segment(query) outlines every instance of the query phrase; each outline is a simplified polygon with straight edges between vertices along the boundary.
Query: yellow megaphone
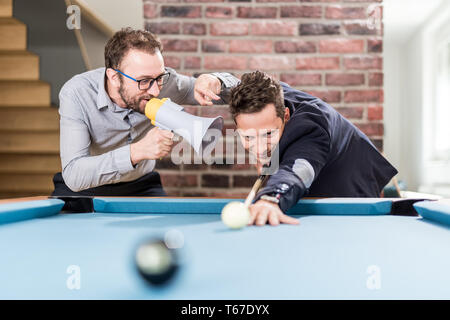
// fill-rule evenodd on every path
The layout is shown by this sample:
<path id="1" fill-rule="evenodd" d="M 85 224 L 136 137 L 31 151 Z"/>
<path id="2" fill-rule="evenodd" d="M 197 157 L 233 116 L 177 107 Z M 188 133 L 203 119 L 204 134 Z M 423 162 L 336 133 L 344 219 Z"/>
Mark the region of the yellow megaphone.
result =
<path id="1" fill-rule="evenodd" d="M 212 149 L 222 135 L 223 122 L 223 118 L 220 116 L 214 118 L 210 118 L 195 116 L 189 113 L 185 112 L 183 107 L 173 102 L 168 98 L 159 99 L 153 98 L 147 102 L 145 109 L 145 115 L 150 119 L 152 124 L 162 129 L 171 131 L 187 140 L 189 143 L 198 154 L 207 147 Z"/>

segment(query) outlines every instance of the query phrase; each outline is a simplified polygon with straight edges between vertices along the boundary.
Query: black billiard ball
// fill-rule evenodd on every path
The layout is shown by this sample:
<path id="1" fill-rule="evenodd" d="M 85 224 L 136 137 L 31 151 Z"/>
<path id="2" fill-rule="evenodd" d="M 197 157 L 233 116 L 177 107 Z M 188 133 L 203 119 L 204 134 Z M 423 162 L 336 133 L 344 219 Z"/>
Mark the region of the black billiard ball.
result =
<path id="1" fill-rule="evenodd" d="M 148 240 L 138 246 L 135 255 L 135 261 L 138 272 L 147 282 L 153 285 L 163 285 L 169 282 L 175 275 L 179 268 L 177 254 L 175 250 L 167 247 L 166 243 L 162 240 L 157 239 L 155 240 Z"/>

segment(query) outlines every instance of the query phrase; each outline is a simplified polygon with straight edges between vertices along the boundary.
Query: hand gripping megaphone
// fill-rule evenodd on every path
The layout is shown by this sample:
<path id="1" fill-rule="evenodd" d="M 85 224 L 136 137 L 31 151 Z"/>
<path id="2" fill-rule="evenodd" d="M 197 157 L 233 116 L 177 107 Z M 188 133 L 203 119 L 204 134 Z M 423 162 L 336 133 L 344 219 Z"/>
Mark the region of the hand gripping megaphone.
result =
<path id="1" fill-rule="evenodd" d="M 183 107 L 173 102 L 168 98 L 159 99 L 153 98 L 147 102 L 145 109 L 145 115 L 150 119 L 152 124 L 162 129 L 169 130 L 182 137 L 193 147 L 197 154 L 206 148 L 213 149 L 222 134 L 223 122 L 223 118 L 219 116 L 215 118 L 208 118 L 195 116 L 189 113 L 185 112 Z"/>

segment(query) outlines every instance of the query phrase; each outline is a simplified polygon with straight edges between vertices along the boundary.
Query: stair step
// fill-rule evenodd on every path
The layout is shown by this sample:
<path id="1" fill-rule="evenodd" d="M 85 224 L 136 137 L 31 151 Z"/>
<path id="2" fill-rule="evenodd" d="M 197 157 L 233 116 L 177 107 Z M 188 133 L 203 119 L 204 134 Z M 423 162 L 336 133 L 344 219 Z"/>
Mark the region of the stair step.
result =
<path id="1" fill-rule="evenodd" d="M 0 17 L 11 17 L 12 15 L 12 0 L 0 0 Z"/>
<path id="2" fill-rule="evenodd" d="M 26 174 L 14 173 L 10 174 L 6 173 L 0 173 L 0 192 L 7 192 L 11 193 L 22 192 L 20 193 L 33 192 L 39 193 L 42 195 L 48 194 L 54 189 L 52 178 L 53 180 L 53 174 Z"/>
<path id="3" fill-rule="evenodd" d="M 0 102 L 0 107 L 5 106 L 50 106 L 50 86 L 48 83 L 41 81 L 6 81 L 0 81 Z"/>
<path id="4" fill-rule="evenodd" d="M 0 173 L 20 173 L 24 174 L 29 173 L 41 173 L 54 174 L 61 171 L 61 165 L 60 158 L 58 154 L 0 154 Z"/>
<path id="5" fill-rule="evenodd" d="M 59 130 L 59 120 L 58 109 L 55 107 L 2 107 L 0 110 L 0 131 L 55 131 Z"/>
<path id="6" fill-rule="evenodd" d="M 59 131 L 53 132 L 18 132 L 4 133 L 0 134 L 0 153 L 23 153 L 46 154 L 59 154 Z"/>
<path id="7" fill-rule="evenodd" d="M 0 18 L 0 50 L 25 50 L 27 41 L 26 25 L 15 18 L 8 17 L 6 18 Z"/>
<path id="8" fill-rule="evenodd" d="M 0 51 L 0 80 L 39 80 L 39 57 L 31 52 L 25 51 Z"/>

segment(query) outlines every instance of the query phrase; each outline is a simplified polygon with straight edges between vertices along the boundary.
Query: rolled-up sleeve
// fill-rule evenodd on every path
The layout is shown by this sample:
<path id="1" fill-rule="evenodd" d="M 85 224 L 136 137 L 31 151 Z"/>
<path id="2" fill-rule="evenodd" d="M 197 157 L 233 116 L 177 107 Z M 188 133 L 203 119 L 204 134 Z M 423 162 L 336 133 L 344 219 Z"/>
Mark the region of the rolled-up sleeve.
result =
<path id="1" fill-rule="evenodd" d="M 60 93 L 60 106 L 59 110 L 60 118 L 60 150 L 62 169 L 62 175 L 66 184 L 72 191 L 76 192 L 101 185 L 119 182 L 122 176 L 134 169 L 131 162 L 130 153 L 130 145 L 123 146 L 100 155 L 91 156 L 89 150 L 91 139 L 90 133 L 81 106 L 81 102 L 73 91 L 69 89 L 63 88 Z"/>

